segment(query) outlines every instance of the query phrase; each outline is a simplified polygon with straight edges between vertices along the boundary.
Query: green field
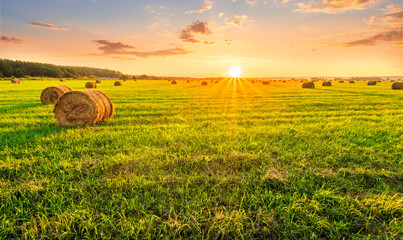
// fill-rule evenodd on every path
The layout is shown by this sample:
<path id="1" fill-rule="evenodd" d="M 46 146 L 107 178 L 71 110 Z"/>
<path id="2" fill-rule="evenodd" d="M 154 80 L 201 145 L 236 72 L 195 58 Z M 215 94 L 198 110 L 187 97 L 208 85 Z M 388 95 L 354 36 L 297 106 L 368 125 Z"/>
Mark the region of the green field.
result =
<path id="1" fill-rule="evenodd" d="M 179 81 L 175 86 L 166 81 L 126 81 L 122 87 L 113 87 L 113 81 L 103 81 L 97 89 L 106 93 L 115 105 L 115 118 L 89 127 L 58 127 L 52 112 L 53 106 L 41 105 L 39 98 L 43 88 L 62 84 L 55 80 L 24 80 L 19 85 L 0 80 L 0 239 L 27 238 L 53 238 L 178 239 L 307 239 L 400 239 L 403 235 L 403 91 L 390 90 L 391 82 L 382 82 L 375 86 L 367 86 L 364 81 L 353 84 L 333 82 L 333 87 L 324 87 L 318 82 L 315 89 L 301 89 L 301 82 L 273 83 L 267 86 L 243 80 L 229 80 L 203 86 L 198 82 Z M 84 90 L 85 80 L 71 80 L 63 83 L 75 90 Z"/>

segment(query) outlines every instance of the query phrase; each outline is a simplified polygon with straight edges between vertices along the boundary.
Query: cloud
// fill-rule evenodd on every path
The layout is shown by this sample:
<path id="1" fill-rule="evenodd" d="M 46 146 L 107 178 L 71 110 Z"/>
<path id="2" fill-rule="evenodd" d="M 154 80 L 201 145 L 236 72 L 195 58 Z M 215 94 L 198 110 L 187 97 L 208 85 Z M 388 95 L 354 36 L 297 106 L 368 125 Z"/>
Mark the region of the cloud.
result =
<path id="1" fill-rule="evenodd" d="M 367 5 L 372 4 L 378 0 L 322 0 L 322 2 L 318 3 L 312 1 L 308 4 L 304 3 L 297 3 L 297 6 L 300 8 L 295 11 L 300 12 L 320 12 L 332 14 L 341 13 L 351 10 L 358 10 L 365 9 Z"/>
<path id="2" fill-rule="evenodd" d="M 227 46 L 231 45 L 233 40 L 224 40 L 225 45 Z"/>
<path id="3" fill-rule="evenodd" d="M 124 51 L 128 49 L 135 49 L 135 47 L 133 46 L 127 45 L 120 42 L 112 42 L 105 40 L 94 40 L 92 41 L 98 44 L 99 44 L 99 49 L 103 51 L 104 51 L 105 54 L 115 54 L 113 53 Z"/>
<path id="4" fill-rule="evenodd" d="M 396 27 L 403 26 L 403 6 L 401 6 L 393 4 L 394 5 L 388 5 L 386 9 L 385 10 L 386 14 L 379 16 L 372 16 L 368 23 L 373 24 L 390 25 L 388 26 Z"/>
<path id="5" fill-rule="evenodd" d="M 245 0 L 246 3 L 250 5 L 254 5 L 259 1 L 255 0 Z"/>
<path id="6" fill-rule="evenodd" d="M 347 47 L 360 46 L 374 46 L 376 43 L 381 42 L 392 42 L 396 44 L 403 44 L 403 26 L 399 29 L 394 30 L 378 33 L 373 35 L 369 37 L 357 40 L 344 43 L 343 46 Z"/>
<path id="7" fill-rule="evenodd" d="M 186 28 L 181 31 L 180 33 L 179 40 L 180 38 L 183 42 L 192 43 L 201 43 L 201 41 L 195 38 L 195 35 L 211 36 L 214 33 L 210 30 L 209 26 L 209 22 L 205 21 L 197 21 L 195 22 L 194 22 Z"/>
<path id="8" fill-rule="evenodd" d="M 176 47 L 172 48 L 153 51 L 134 51 L 130 49 L 135 49 L 135 47 L 130 45 L 124 44 L 120 42 L 111 42 L 107 40 L 94 40 L 92 41 L 98 44 L 98 49 L 104 51 L 99 54 L 87 54 L 90 55 L 111 55 L 115 57 L 118 55 L 125 55 L 134 56 L 142 58 L 157 57 L 165 57 L 179 55 L 185 55 L 191 53 L 191 52 L 181 47 Z"/>
<path id="9" fill-rule="evenodd" d="M 199 8 L 198 10 L 187 11 L 186 14 L 199 13 L 203 13 L 205 11 L 211 10 L 212 8 L 212 2 L 208 0 L 204 0 L 204 6 Z"/>
<path id="10" fill-rule="evenodd" d="M 244 23 L 248 17 L 247 15 L 242 15 L 240 16 L 236 15 L 231 19 L 226 21 L 227 26 L 228 25 L 232 25 L 236 27 L 241 28 Z"/>
<path id="11" fill-rule="evenodd" d="M 32 26 L 45 28 L 59 30 L 68 30 L 65 28 L 63 28 L 55 26 L 53 24 L 41 22 L 40 21 L 37 21 L 33 22 L 27 23 Z"/>
<path id="12" fill-rule="evenodd" d="M 25 40 L 14 37 L 11 37 L 6 35 L 2 35 L 1 37 L 1 41 L 5 41 L 7 43 L 23 44 L 27 41 Z"/>

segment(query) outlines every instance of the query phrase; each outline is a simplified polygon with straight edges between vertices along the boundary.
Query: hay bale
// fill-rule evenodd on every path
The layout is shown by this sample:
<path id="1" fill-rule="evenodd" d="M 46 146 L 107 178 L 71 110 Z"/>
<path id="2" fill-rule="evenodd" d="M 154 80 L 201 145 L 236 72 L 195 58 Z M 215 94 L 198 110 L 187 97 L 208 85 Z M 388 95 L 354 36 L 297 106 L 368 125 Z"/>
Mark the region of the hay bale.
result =
<path id="1" fill-rule="evenodd" d="M 208 82 L 204 81 L 202 82 L 202 86 L 204 86 L 208 84 L 206 83 Z"/>
<path id="2" fill-rule="evenodd" d="M 339 83 L 344 83 L 344 81 L 339 81 Z"/>
<path id="3" fill-rule="evenodd" d="M 70 91 L 72 90 L 68 87 L 63 85 L 58 85 L 60 86 L 53 86 L 45 88 L 42 92 L 40 98 L 41 102 L 46 105 L 48 104 L 52 104 L 52 105 L 56 104 L 57 100 L 65 93 Z"/>
<path id="4" fill-rule="evenodd" d="M 85 88 L 96 88 L 97 86 L 95 82 L 88 82 L 85 84 Z"/>
<path id="5" fill-rule="evenodd" d="M 322 86 L 332 86 L 332 83 L 330 81 L 326 81 L 322 83 Z"/>
<path id="6" fill-rule="evenodd" d="M 114 86 L 122 86 L 122 83 L 119 81 L 115 81 L 114 84 Z"/>
<path id="7" fill-rule="evenodd" d="M 265 85 L 269 85 L 271 83 L 268 81 L 262 81 L 262 84 Z"/>
<path id="8" fill-rule="evenodd" d="M 349 81 L 350 84 L 354 84 L 355 82 L 356 81 L 351 81 L 353 80 Z"/>
<path id="9" fill-rule="evenodd" d="M 368 81 L 367 85 L 375 85 L 378 83 L 375 81 Z"/>
<path id="10" fill-rule="evenodd" d="M 11 79 L 11 83 L 19 84 L 20 82 L 21 81 L 17 78 L 13 78 L 15 79 Z"/>
<path id="11" fill-rule="evenodd" d="M 172 84 L 177 84 L 176 80 L 172 80 L 171 83 Z"/>
<path id="12" fill-rule="evenodd" d="M 403 82 L 394 82 L 391 87 L 392 89 L 397 90 L 402 90 L 403 88 Z"/>
<path id="13" fill-rule="evenodd" d="M 63 78 L 62 79 L 61 77 L 60 82 L 65 82 L 67 80 Z"/>
<path id="14" fill-rule="evenodd" d="M 114 109 L 112 101 L 108 97 L 107 95 L 100 91 L 94 90 L 87 90 L 83 91 L 70 91 L 62 95 L 56 103 L 53 111 L 58 122 L 62 126 L 76 126 L 91 125 L 95 124 L 100 121 L 108 119 L 112 117 L 114 113 Z"/>
<path id="15" fill-rule="evenodd" d="M 97 85 L 98 83 L 102 83 L 103 82 L 99 79 L 97 80 L 96 81 Z"/>
<path id="16" fill-rule="evenodd" d="M 315 84 L 312 82 L 306 82 L 302 84 L 302 88 L 315 88 Z"/>
<path id="17" fill-rule="evenodd" d="M 215 81 L 215 83 L 219 83 L 219 81 Z"/>

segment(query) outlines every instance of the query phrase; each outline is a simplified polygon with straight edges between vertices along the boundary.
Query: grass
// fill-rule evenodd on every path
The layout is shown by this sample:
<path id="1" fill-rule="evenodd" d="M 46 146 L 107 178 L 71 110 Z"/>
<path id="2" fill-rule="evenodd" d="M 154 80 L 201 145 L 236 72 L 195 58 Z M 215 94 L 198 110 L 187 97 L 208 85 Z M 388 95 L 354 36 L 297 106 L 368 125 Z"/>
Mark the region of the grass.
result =
<path id="1" fill-rule="evenodd" d="M 228 80 L 203 86 L 198 82 L 171 84 L 167 81 L 127 81 L 120 87 L 113 87 L 113 81 L 104 81 L 96 88 L 106 93 L 114 103 L 117 115 L 111 120 L 87 127 L 61 127 L 56 125 L 51 106 L 40 104 L 40 94 L 44 87 L 61 84 L 54 80 L 30 81 L 24 80 L 19 85 L 0 80 L 0 239 L 21 238 L 69 238 L 210 239 L 271 239 L 400 239 L 403 233 L 403 92 L 390 89 L 391 83 L 383 82 L 375 86 L 368 86 L 363 81 L 354 84 L 333 82 L 333 87 L 322 87 L 318 82 L 316 89 L 302 89 L 300 82 L 272 83 L 267 86 L 242 80 Z M 85 80 L 73 80 L 62 83 L 76 90 L 84 90 Z"/>

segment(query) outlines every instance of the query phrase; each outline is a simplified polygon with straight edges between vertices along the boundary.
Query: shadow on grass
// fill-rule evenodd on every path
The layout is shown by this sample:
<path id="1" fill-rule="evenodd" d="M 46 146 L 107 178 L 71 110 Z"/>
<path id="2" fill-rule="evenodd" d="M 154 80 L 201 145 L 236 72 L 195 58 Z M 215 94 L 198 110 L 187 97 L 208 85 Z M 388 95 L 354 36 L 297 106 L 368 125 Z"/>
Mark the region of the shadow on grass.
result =
<path id="1" fill-rule="evenodd" d="M 334 89 L 319 89 L 327 92 L 335 92 L 346 93 L 362 95 L 367 96 L 374 96 L 386 98 L 397 99 L 403 100 L 403 97 L 401 96 L 389 94 L 385 94 L 373 93 L 365 92 L 353 91 Z"/>
<path id="2" fill-rule="evenodd" d="M 5 107 L 0 107 L 0 113 L 4 113 L 11 112 L 19 110 L 26 110 L 26 109 L 38 107 L 43 106 L 43 105 L 37 102 L 35 103 L 28 103 L 16 105 Z"/>
<path id="3" fill-rule="evenodd" d="M 0 151 L 2 151 L 6 148 L 13 148 L 25 145 L 29 143 L 33 142 L 37 139 L 60 133 L 61 132 L 66 131 L 71 128 L 65 128 L 57 125 L 53 123 L 48 123 L 50 124 L 43 125 L 36 127 L 27 129 L 23 129 L 12 131 L 3 132 L 0 136 Z"/>

